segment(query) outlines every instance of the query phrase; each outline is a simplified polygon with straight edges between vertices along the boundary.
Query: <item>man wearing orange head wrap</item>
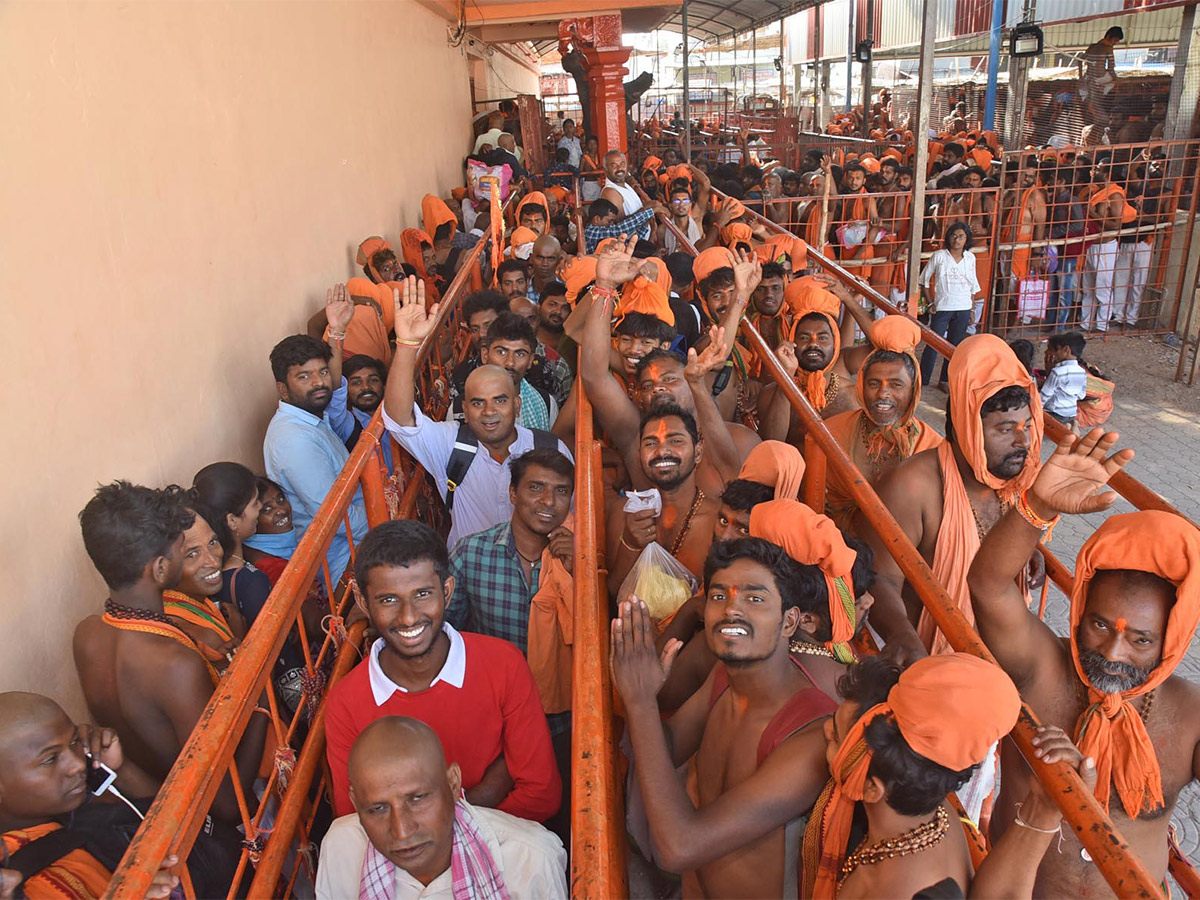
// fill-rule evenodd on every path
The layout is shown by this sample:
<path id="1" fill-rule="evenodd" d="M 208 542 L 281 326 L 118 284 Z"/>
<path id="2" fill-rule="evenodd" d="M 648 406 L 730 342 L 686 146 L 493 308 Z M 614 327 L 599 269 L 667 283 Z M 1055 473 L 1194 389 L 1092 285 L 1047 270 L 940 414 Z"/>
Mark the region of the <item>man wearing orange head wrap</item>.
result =
<path id="1" fill-rule="evenodd" d="M 418 229 L 408 228 L 401 232 L 401 244 L 404 261 L 415 269 L 418 277 L 425 283 L 427 302 L 432 303 L 440 298 L 438 284 L 436 259 L 431 236 Z"/>
<path id="2" fill-rule="evenodd" d="M 945 443 L 911 456 L 878 482 L 877 493 L 970 623 L 975 621 L 966 576 L 983 537 L 1035 479 L 1040 463 L 1043 413 L 1035 382 L 1004 341 L 992 334 L 970 336 L 957 347 L 949 367 L 949 400 Z M 873 625 L 886 642 L 884 653 L 902 661 L 949 650 L 948 643 L 905 582 L 903 574 L 876 534 L 870 529 L 864 534 L 876 553 L 878 575 L 874 589 Z"/>
<path id="3" fill-rule="evenodd" d="M 810 815 L 803 843 L 800 896 L 829 900 L 836 897 L 913 897 L 927 888 L 952 882 L 957 891 L 930 896 L 965 896 L 973 873 L 968 843 L 947 796 L 964 784 L 995 742 L 1015 726 L 1021 703 L 1016 687 L 1000 668 L 977 657 L 956 653 L 919 660 L 903 672 L 876 656 L 853 666 L 838 685 L 843 701 L 824 726 L 832 777 Z M 861 802 L 867 821 L 867 834 L 854 846 L 850 842 L 854 813 Z"/>
<path id="4" fill-rule="evenodd" d="M 869 195 L 866 187 L 867 171 L 860 162 L 852 162 L 845 167 L 839 199 L 835 210 L 831 210 L 833 224 L 837 230 L 837 243 L 841 260 L 857 269 L 862 269 L 862 261 L 872 257 L 874 245 L 882 233 L 881 222 L 875 198 Z"/>
<path id="5" fill-rule="evenodd" d="M 517 212 L 518 225 L 530 229 L 536 236 L 548 233 L 550 214 L 549 204 L 544 194 L 539 191 L 529 193 L 518 203 Z"/>
<path id="6" fill-rule="evenodd" d="M 843 412 L 828 419 L 826 425 L 871 485 L 910 456 L 936 446 L 942 442 L 942 436 L 915 415 L 921 389 L 921 380 L 914 349 L 921 339 L 920 327 L 905 316 L 887 316 L 872 323 L 869 336 L 874 349 L 857 372 L 856 395 L 861 408 Z M 848 487 L 832 469 L 828 474 L 826 493 L 826 511 L 843 528 L 848 528 L 856 508 Z"/>
<path id="7" fill-rule="evenodd" d="M 1156 510 L 1110 516 L 1085 542 L 1077 558 L 1066 642 L 1027 609 L 1012 580 L 1049 525 L 1062 514 L 1094 514 L 1111 507 L 1117 496 L 1104 486 L 1133 457 L 1133 450 L 1111 452 L 1119 435 L 1096 429 L 1081 438 L 1065 437 L 1019 502 L 987 535 L 968 577 L 980 634 L 1040 719 L 1073 734 L 1081 752 L 1094 758 L 1098 777 L 1095 794 L 1156 882 L 1167 874 L 1167 828 L 1180 791 L 1197 777 L 1196 760 L 1200 758 L 1200 687 L 1175 674 L 1200 621 L 1200 529 L 1181 516 Z M 1039 871 L 1035 893 L 1040 896 L 1100 896 L 1111 892 L 1070 831 L 1060 852 L 1046 854 Z M 1012 820 L 1013 806 L 1028 782 L 1028 769 L 1005 755 L 1001 795 L 993 822 Z"/>

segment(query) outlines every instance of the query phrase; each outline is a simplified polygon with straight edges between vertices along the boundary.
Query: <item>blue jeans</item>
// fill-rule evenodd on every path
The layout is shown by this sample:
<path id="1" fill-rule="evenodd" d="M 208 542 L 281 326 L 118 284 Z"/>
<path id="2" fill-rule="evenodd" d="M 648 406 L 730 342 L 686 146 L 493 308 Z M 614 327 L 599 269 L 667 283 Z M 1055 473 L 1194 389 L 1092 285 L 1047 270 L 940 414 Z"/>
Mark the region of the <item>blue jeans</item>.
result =
<path id="1" fill-rule="evenodd" d="M 1047 306 L 1046 325 L 1063 325 L 1070 319 L 1072 309 L 1076 304 L 1076 286 L 1078 278 L 1077 270 L 1079 257 L 1059 256 L 1059 270 L 1055 277 L 1055 288 L 1051 293 Z"/>
<path id="2" fill-rule="evenodd" d="M 952 345 L 958 345 L 964 338 L 966 331 L 972 319 L 972 309 L 954 311 L 936 311 L 932 313 L 929 327 L 935 333 L 946 338 Z M 924 349 L 921 359 L 921 372 L 922 384 L 929 384 L 937 356 L 937 352 L 928 346 Z M 943 361 L 940 378 L 944 382 L 947 378 L 947 369 L 948 361 Z"/>

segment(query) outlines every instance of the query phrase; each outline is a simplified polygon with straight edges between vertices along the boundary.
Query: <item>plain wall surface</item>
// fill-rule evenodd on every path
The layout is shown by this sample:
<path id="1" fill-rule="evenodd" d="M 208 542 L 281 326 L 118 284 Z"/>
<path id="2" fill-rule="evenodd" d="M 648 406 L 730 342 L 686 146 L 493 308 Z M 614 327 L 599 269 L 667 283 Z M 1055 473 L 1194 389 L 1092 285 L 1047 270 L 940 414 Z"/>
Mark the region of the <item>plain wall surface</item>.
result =
<path id="1" fill-rule="evenodd" d="M 0 210 L 0 289 L 9 371 L 4 407 L 0 568 L 6 574 L 0 621 L 7 638 L 0 660 L 0 690 L 29 689 L 55 697 L 75 715 L 84 711 L 70 649 L 75 623 L 99 609 L 108 591 L 84 554 L 76 515 L 99 483 L 121 478 L 156 486 L 184 483 L 206 463 L 228 458 L 262 471 L 261 440 L 277 398 L 266 356 L 277 339 L 302 329 L 332 283 L 352 276 L 355 247 L 364 236 L 383 233 L 397 245 L 401 227 L 418 226 L 420 197 L 459 185 L 471 118 L 466 60 L 446 43 L 446 22 L 415 2 L 27 2 L 0 3 Z"/>

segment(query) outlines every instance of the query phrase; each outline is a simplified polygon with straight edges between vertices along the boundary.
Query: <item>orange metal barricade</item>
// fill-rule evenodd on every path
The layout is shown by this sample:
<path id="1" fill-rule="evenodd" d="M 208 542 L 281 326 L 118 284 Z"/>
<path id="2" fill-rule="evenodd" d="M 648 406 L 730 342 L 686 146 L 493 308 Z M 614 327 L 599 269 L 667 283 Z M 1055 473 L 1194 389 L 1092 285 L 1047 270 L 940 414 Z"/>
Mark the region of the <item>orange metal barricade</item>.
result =
<path id="1" fill-rule="evenodd" d="M 326 785 L 324 707 L 326 692 L 358 661 L 365 620 L 345 627 L 357 590 L 350 577 L 334 588 L 324 556 L 344 523 L 353 563 L 354 546 L 364 535 L 351 533 L 346 512 L 361 488 L 368 522 L 372 527 L 390 518 L 416 517 L 418 510 L 436 520 L 439 509 L 423 471 L 395 447 L 396 479 L 386 477 L 379 442 L 388 439 L 378 412 L 362 435 L 180 753 L 110 883 L 104 898 L 142 897 L 168 854 L 187 859 L 217 790 L 231 773 L 246 838 L 229 896 L 292 897 L 302 872 L 310 880 L 315 874 L 311 829 Z M 457 328 L 459 298 L 465 293 L 471 270 L 486 244 L 482 240 L 470 252 L 447 290 L 438 314 L 437 326 L 418 352 L 419 385 L 425 406 L 434 412 L 446 402 L 445 390 L 433 375 L 454 363 L 443 359 L 445 327 Z M 271 729 L 280 747 L 260 795 L 247 797 L 241 791 L 232 757 L 263 694 L 268 698 Z M 284 642 L 294 629 L 299 632 L 306 659 L 307 685 L 299 710 L 289 720 L 276 703 L 269 679 Z M 327 633 L 315 653 L 309 644 L 301 611 L 315 579 L 322 575 L 328 599 Z M 191 896 L 184 868 L 185 890 Z"/>

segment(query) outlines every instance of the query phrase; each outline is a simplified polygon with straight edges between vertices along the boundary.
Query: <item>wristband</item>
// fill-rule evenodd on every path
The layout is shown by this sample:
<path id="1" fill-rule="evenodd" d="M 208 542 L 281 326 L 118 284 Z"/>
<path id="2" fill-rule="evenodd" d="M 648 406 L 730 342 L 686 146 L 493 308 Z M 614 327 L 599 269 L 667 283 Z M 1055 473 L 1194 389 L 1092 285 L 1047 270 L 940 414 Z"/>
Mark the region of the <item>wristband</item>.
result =
<path id="1" fill-rule="evenodd" d="M 602 299 L 615 299 L 619 296 L 619 292 L 614 288 L 608 288 L 597 285 L 593 285 L 591 292 L 594 298 L 598 297 Z"/>
<path id="2" fill-rule="evenodd" d="M 402 339 L 396 339 L 397 345 L 406 347 L 417 348 L 421 347 L 422 341 L 417 341 Z"/>
<path id="3" fill-rule="evenodd" d="M 347 336 L 345 332 L 338 333 L 331 330 L 328 333 L 329 339 L 337 341 L 345 340 L 343 339 Z"/>
<path id="4" fill-rule="evenodd" d="M 1019 514 L 1028 524 L 1044 533 L 1047 542 L 1052 535 L 1053 528 L 1060 519 L 1060 514 L 1049 520 L 1042 518 L 1033 510 L 1028 501 L 1027 491 L 1021 491 L 1017 498 L 1015 506 Z"/>
<path id="5" fill-rule="evenodd" d="M 1014 818 L 1014 824 L 1035 832 L 1048 835 L 1061 834 L 1061 823 L 1055 829 L 1045 829 L 1034 826 L 1028 823 L 1021 818 L 1020 812 L 1023 804 L 1019 803 L 1015 805 L 1017 811 Z"/>

